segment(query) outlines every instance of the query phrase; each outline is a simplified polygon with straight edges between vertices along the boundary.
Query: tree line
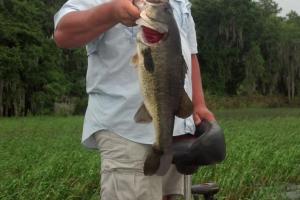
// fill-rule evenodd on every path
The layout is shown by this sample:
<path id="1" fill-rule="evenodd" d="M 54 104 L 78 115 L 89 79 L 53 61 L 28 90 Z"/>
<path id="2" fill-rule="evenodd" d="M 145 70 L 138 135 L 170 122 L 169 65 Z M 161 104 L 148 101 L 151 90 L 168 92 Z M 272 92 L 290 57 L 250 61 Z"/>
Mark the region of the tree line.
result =
<path id="1" fill-rule="evenodd" d="M 300 96 L 300 16 L 295 12 L 291 12 L 284 18 L 278 16 L 280 9 L 274 1 L 270 0 L 250 1 L 252 0 L 193 0 L 193 12 L 196 23 L 198 37 L 199 49 L 202 65 L 204 83 L 210 93 L 214 93 L 218 95 L 284 95 L 288 97 L 290 101 L 294 99 L 296 95 Z"/>
<path id="2" fill-rule="evenodd" d="M 253 1 L 249 0 L 192 0 L 192 10 L 196 26 L 198 40 L 199 56 L 201 63 L 202 76 L 206 93 L 219 96 L 238 95 L 285 95 L 291 100 L 300 95 L 300 18 L 297 13 L 291 12 L 285 17 L 278 17 L 280 9 L 274 1 L 268 0 Z M 57 104 L 74 105 L 73 112 L 77 114 L 84 112 L 87 98 L 85 92 L 86 54 L 84 49 L 68 50 L 57 49 L 52 39 L 53 29 L 53 16 L 65 1 L 61 0 L 0 0 L 0 116 L 24 116 L 32 114 L 52 114 Z"/>

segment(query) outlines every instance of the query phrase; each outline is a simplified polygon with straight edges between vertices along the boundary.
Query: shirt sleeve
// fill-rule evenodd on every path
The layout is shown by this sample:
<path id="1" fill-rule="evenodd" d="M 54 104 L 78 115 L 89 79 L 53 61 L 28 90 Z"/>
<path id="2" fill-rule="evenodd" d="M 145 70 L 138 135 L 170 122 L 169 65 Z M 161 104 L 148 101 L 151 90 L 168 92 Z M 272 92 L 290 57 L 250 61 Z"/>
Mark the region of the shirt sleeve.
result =
<path id="1" fill-rule="evenodd" d="M 62 17 L 71 12 L 76 11 L 80 11 L 87 10 L 98 5 L 102 3 L 103 0 L 68 0 L 55 15 L 54 18 L 54 26 L 56 30 L 56 28 L 59 22 L 62 18 Z"/>
<path id="2" fill-rule="evenodd" d="M 191 14 L 188 20 L 188 40 L 190 48 L 192 54 L 196 54 L 198 53 L 197 36 L 195 28 L 195 23 L 192 16 Z"/>

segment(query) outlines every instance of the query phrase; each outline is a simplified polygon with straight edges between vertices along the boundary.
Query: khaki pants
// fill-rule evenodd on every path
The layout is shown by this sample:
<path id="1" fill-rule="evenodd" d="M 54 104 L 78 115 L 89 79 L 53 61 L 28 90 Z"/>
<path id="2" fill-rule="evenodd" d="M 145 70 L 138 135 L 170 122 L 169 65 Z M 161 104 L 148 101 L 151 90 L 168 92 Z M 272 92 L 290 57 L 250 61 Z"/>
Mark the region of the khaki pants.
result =
<path id="1" fill-rule="evenodd" d="M 143 171 L 143 165 L 148 151 L 151 147 L 150 145 L 146 145 L 133 142 L 123 138 L 114 133 L 107 131 L 101 131 L 95 134 L 96 141 L 97 141 L 101 156 L 101 200 L 161 200 L 163 195 L 183 195 L 183 175 L 179 174 L 174 166 L 172 166 L 165 176 L 144 176 Z"/>

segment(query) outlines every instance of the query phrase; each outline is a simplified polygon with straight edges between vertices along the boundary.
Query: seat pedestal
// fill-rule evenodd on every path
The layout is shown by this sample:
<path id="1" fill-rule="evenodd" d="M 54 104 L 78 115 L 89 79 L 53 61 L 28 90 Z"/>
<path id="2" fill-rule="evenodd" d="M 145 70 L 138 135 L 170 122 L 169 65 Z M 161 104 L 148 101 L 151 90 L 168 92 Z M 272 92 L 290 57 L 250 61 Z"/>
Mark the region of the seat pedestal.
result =
<path id="1" fill-rule="evenodd" d="M 205 184 L 194 185 L 191 187 L 191 191 L 193 195 L 194 199 L 194 200 L 198 200 L 200 199 L 199 196 L 202 195 L 203 195 L 205 200 L 215 200 L 214 195 L 218 193 L 219 192 L 219 188 L 217 184 L 215 183 L 203 183 Z"/>

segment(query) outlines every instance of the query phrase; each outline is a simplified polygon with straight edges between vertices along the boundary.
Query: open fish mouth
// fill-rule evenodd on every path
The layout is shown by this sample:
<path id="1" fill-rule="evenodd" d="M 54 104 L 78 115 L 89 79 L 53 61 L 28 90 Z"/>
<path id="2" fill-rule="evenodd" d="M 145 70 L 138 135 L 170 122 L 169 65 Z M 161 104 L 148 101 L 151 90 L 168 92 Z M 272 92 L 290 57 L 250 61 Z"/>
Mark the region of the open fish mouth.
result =
<path id="1" fill-rule="evenodd" d="M 141 13 L 141 18 L 136 22 L 141 28 L 141 39 L 143 43 L 149 46 L 159 44 L 164 41 L 167 37 L 168 33 L 168 26 L 165 24 L 149 17 L 148 18 L 147 14 L 144 12 Z"/>
<path id="2" fill-rule="evenodd" d="M 166 39 L 168 34 L 169 29 L 167 24 L 168 24 L 164 16 L 160 16 L 159 12 L 165 12 L 166 8 L 169 6 L 168 1 L 170 0 L 133 0 L 134 4 L 141 10 L 140 17 L 135 23 L 139 26 L 141 30 L 139 34 L 140 36 L 139 40 L 146 45 L 149 46 L 157 45 Z"/>
<path id="3" fill-rule="evenodd" d="M 144 26 L 142 26 L 142 37 L 143 43 L 147 43 L 145 44 L 150 45 L 158 44 L 165 40 L 165 39 L 167 36 L 167 32 L 163 33 L 157 31 L 148 27 Z"/>

